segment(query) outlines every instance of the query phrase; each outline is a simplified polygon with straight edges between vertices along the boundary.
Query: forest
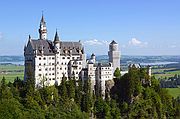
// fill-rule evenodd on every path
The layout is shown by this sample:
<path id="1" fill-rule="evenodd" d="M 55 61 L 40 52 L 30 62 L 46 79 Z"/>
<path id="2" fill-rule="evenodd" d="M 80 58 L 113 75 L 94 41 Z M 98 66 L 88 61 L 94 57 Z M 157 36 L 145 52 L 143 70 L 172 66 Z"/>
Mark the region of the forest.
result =
<path id="1" fill-rule="evenodd" d="M 166 89 L 160 87 L 159 81 L 153 77 L 149 77 L 146 72 L 146 69 L 141 69 L 131 68 L 127 74 L 121 76 L 118 68 L 114 73 L 113 85 L 110 90 L 106 90 L 106 94 L 104 98 L 101 94 L 101 90 L 96 88 L 95 93 L 91 90 L 91 84 L 89 79 L 84 81 L 71 79 L 67 80 L 63 77 L 61 84 L 58 86 L 52 86 L 40 88 L 39 89 L 35 88 L 35 83 L 33 77 L 28 78 L 26 82 L 17 77 L 13 83 L 6 83 L 4 76 L 0 83 L 0 118 L 3 119 L 70 119 L 86 119 L 90 118 L 97 119 L 142 119 L 146 118 L 161 119 L 176 119 L 180 118 L 180 97 L 174 98 L 170 95 Z"/>

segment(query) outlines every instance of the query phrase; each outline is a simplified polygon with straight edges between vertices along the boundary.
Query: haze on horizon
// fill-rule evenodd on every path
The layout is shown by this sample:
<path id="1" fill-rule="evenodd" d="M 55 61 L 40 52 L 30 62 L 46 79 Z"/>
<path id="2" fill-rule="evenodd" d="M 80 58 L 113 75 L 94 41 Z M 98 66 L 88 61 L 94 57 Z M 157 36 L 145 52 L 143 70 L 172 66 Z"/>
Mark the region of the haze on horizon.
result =
<path id="1" fill-rule="evenodd" d="M 48 39 L 53 40 L 54 38 L 56 27 L 62 41 L 77 41 L 81 40 L 85 47 L 86 53 L 89 54 L 94 53 L 98 55 L 103 54 L 107 54 L 108 49 L 108 45 L 111 40 L 114 40 L 119 43 L 120 49 L 122 55 L 180 55 L 180 13 L 179 15 L 180 7 L 180 1 L 176 0 L 169 1 L 159 0 L 146 1 L 142 0 L 135 1 L 129 0 L 124 1 L 118 0 L 107 1 L 105 0 L 98 0 L 85 1 L 81 0 L 71 1 L 65 0 L 57 1 L 59 0 L 47 1 L 42 0 L 20 1 L 3 0 L 0 5 L 0 13 L 1 17 L 0 22 L 0 55 L 23 55 L 23 50 L 24 46 L 27 42 L 28 36 L 30 34 L 32 38 L 36 39 L 39 37 L 38 30 L 43 9 L 45 19 L 47 24 L 48 35 Z"/>

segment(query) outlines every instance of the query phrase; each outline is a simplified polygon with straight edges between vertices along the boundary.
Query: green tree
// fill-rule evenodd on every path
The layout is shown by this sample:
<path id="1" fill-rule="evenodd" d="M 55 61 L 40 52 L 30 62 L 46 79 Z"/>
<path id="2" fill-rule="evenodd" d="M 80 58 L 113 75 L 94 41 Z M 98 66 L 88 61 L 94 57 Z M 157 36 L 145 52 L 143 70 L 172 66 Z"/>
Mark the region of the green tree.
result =
<path id="1" fill-rule="evenodd" d="M 117 67 L 114 72 L 114 76 L 119 79 L 121 76 L 120 69 Z"/>
<path id="2" fill-rule="evenodd" d="M 23 107 L 16 99 L 12 98 L 10 99 L 5 99 L 1 100 L 0 105 L 0 119 L 21 119 L 22 117 L 22 111 Z"/>
<path id="3" fill-rule="evenodd" d="M 71 99 L 71 98 L 74 99 L 75 97 L 75 90 L 76 84 L 75 79 L 71 79 L 66 83 L 68 83 L 67 86 L 68 97 Z"/>
<path id="4" fill-rule="evenodd" d="M 62 99 L 66 99 L 68 97 L 67 92 L 66 82 L 66 78 L 64 77 L 63 76 L 61 83 L 61 85 L 59 87 L 59 92 Z"/>
<path id="5" fill-rule="evenodd" d="M 82 97 L 81 106 L 81 110 L 87 112 L 88 113 L 92 112 L 92 100 L 91 85 L 90 80 L 86 80 L 84 81 L 83 92 L 84 92 Z"/>

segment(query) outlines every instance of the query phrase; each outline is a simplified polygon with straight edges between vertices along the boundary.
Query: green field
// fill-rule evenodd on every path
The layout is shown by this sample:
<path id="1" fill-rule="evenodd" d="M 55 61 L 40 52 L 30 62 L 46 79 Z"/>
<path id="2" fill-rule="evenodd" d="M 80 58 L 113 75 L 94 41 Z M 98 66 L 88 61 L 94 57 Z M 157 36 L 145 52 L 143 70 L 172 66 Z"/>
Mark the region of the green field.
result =
<path id="1" fill-rule="evenodd" d="M 16 77 L 20 77 L 18 78 L 23 79 L 24 75 L 24 66 L 20 65 L 0 65 L 0 81 L 3 77 L 4 76 L 7 82 L 13 82 Z"/>
<path id="2" fill-rule="evenodd" d="M 179 96 L 180 96 L 180 88 L 165 88 L 169 91 L 169 95 L 170 94 L 175 98 Z"/>
<path id="3" fill-rule="evenodd" d="M 172 68 L 168 68 L 170 69 L 163 68 L 165 69 L 154 69 L 153 68 L 152 73 L 157 72 L 161 74 L 152 74 L 158 79 L 162 79 L 166 77 L 169 78 L 170 77 L 174 77 L 175 73 L 176 74 L 180 75 L 180 70 L 171 71 L 167 72 L 165 71 L 172 70 L 174 69 Z"/>

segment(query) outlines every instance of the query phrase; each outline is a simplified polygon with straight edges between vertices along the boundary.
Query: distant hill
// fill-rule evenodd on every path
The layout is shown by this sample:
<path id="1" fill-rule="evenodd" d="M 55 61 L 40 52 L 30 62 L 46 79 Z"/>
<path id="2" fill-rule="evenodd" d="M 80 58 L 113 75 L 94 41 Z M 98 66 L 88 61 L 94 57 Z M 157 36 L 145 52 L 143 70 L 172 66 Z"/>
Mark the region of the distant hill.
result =
<path id="1" fill-rule="evenodd" d="M 121 58 L 121 65 L 126 65 L 130 63 L 152 63 L 167 62 L 176 62 L 180 63 L 180 56 L 136 56 L 122 55 Z M 22 62 L 24 61 L 24 57 L 22 56 L 0 56 L 0 63 L 7 62 L 5 63 L 9 62 L 11 63 L 14 62 Z M 103 62 L 108 62 L 108 55 L 97 55 L 96 58 L 97 61 L 102 63 Z M 87 55 L 87 59 L 90 58 L 90 55 Z"/>
<path id="2" fill-rule="evenodd" d="M 0 56 L 0 62 L 19 62 L 24 61 L 24 57 L 22 56 Z"/>

